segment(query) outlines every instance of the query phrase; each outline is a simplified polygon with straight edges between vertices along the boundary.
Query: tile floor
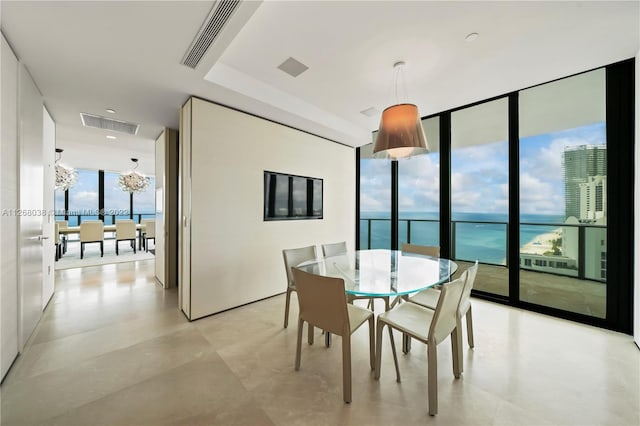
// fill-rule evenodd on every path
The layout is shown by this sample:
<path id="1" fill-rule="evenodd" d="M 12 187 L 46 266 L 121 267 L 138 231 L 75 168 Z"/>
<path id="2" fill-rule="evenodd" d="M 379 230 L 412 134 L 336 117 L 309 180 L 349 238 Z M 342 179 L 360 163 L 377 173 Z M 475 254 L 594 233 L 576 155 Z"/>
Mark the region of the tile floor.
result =
<path id="1" fill-rule="evenodd" d="M 56 271 L 56 293 L 35 332 L 1 387 L 1 425 L 397 425 L 432 424 L 463 425 L 640 425 L 640 351 L 629 336 L 473 299 L 476 350 L 465 349 L 463 378 L 454 380 L 451 365 L 451 350 L 448 340 L 438 347 L 439 414 L 434 418 L 427 415 L 426 349 L 415 341 L 410 354 L 399 356 L 403 382 L 396 384 L 388 337 L 384 335 L 382 377 L 376 382 L 369 368 L 366 325 L 353 335 L 353 403 L 342 403 L 340 338 L 335 337 L 333 347 L 325 348 L 319 335 L 314 346 L 303 345 L 301 371 L 294 372 L 297 306 L 294 295 L 289 329 L 282 329 L 284 296 L 278 296 L 190 323 L 177 309 L 177 291 L 164 291 L 154 282 L 152 261 Z"/>

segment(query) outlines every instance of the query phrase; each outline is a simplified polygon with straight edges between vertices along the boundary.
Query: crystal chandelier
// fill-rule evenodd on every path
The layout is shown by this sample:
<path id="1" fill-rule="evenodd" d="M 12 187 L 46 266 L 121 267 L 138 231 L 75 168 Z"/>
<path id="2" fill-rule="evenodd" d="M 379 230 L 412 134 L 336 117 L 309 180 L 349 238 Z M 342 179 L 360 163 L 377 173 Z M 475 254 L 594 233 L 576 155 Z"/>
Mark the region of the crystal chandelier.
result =
<path id="1" fill-rule="evenodd" d="M 58 158 L 55 161 L 55 171 L 56 175 L 55 180 L 55 189 L 60 189 L 66 191 L 72 187 L 75 183 L 77 179 L 77 172 L 72 168 L 67 167 L 57 162 L 61 159 L 61 156 L 64 149 L 56 148 L 56 153 L 58 154 Z"/>
<path id="2" fill-rule="evenodd" d="M 120 188 L 124 191 L 132 193 L 137 192 L 144 192 L 148 187 L 150 183 L 150 178 L 146 177 L 139 173 L 134 170 L 138 167 L 138 158 L 131 158 L 135 165 L 132 171 L 120 174 L 118 181 Z"/>

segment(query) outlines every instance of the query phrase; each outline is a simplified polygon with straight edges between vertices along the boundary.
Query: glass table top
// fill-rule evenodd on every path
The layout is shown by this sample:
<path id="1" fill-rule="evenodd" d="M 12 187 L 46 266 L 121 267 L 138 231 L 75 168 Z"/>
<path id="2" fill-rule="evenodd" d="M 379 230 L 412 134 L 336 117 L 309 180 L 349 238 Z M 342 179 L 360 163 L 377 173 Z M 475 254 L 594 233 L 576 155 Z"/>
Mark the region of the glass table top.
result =
<path id="1" fill-rule="evenodd" d="M 380 250 L 363 250 L 306 262 L 297 266 L 300 270 L 318 275 L 340 278 L 344 279 L 346 293 L 359 296 L 396 296 L 410 294 L 447 281 L 456 272 L 458 265 L 451 260 L 398 251 L 378 249 Z"/>

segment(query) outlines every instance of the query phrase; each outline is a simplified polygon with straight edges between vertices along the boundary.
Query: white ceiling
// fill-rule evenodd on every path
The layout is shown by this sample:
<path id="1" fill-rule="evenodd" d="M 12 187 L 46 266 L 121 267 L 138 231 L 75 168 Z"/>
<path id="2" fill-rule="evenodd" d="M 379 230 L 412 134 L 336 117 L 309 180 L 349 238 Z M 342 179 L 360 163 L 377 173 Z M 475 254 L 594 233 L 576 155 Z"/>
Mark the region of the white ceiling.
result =
<path id="1" fill-rule="evenodd" d="M 75 167 L 88 167 L 119 171 L 130 168 L 132 156 L 140 158 L 140 171 L 153 173 L 153 141 L 165 127 L 179 128 L 178 109 L 192 94 L 353 146 L 367 144 L 380 116 L 366 117 L 359 112 L 374 106 L 378 111 L 395 102 L 393 62 L 405 60 L 404 74 L 406 94 L 398 100 L 416 103 L 423 116 L 635 56 L 640 48 L 640 11 L 638 1 L 567 2 L 289 1 L 244 1 L 195 71 L 179 63 L 215 1 L 106 2 L 1 1 L 1 30 L 32 74 L 57 125 L 57 146 L 64 149 L 64 162 Z M 81 127 L 80 111 L 141 124 L 138 136 L 118 135 L 116 142 L 105 139 L 107 132 Z M 276 67 L 290 56 L 310 67 L 295 79 Z M 476 41 L 466 43 L 465 36 L 472 32 L 480 33 Z M 118 112 L 112 115 L 104 111 L 111 107 Z"/>

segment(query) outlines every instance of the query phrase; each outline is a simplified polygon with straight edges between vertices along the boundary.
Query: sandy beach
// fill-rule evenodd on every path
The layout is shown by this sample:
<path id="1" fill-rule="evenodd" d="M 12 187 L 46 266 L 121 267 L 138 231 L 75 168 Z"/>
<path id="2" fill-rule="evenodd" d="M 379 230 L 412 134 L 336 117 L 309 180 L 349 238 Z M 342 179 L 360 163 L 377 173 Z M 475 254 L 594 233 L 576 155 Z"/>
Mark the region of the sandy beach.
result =
<path id="1" fill-rule="evenodd" d="M 531 241 L 523 245 L 520 251 L 520 253 L 536 254 L 541 255 L 547 252 L 552 251 L 552 242 L 557 239 L 562 237 L 562 229 L 558 228 L 552 232 L 546 233 L 538 236 Z"/>

